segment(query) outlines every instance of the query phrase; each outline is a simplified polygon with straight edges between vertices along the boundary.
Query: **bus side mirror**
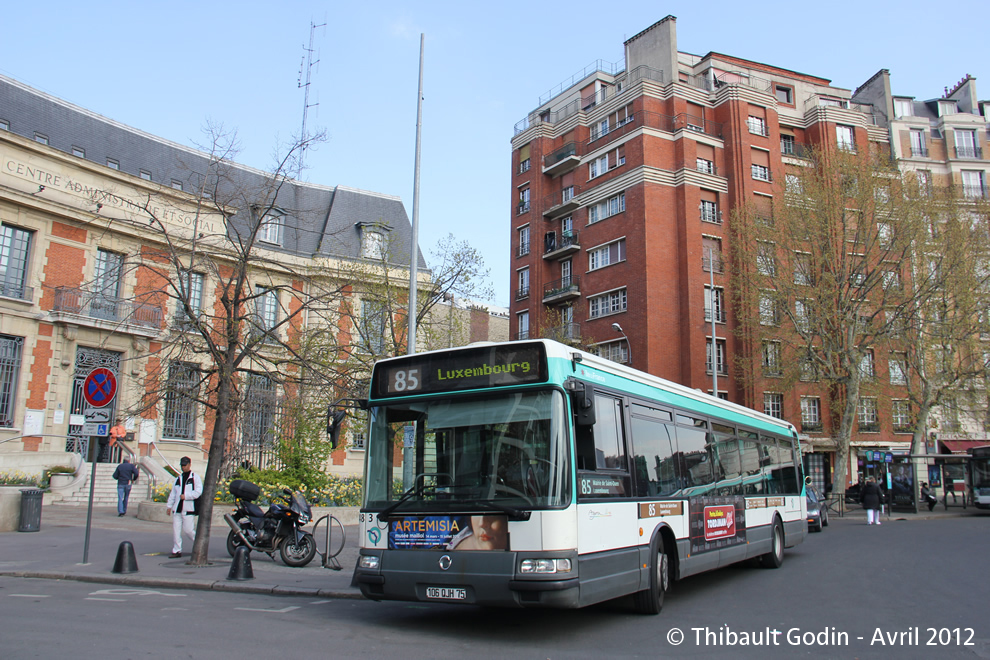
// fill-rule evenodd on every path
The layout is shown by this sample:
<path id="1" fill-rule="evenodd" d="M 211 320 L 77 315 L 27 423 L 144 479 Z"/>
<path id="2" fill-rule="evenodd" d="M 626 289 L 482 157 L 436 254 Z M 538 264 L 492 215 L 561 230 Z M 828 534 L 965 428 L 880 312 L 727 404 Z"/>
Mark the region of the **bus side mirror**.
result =
<path id="1" fill-rule="evenodd" d="M 330 442 L 331 448 L 335 449 L 338 443 L 341 424 L 345 418 L 346 414 L 344 410 L 334 410 L 332 406 L 328 407 L 327 425 L 327 434 Z"/>
<path id="2" fill-rule="evenodd" d="M 565 383 L 565 387 L 571 394 L 572 406 L 575 412 L 576 417 L 575 422 L 578 426 L 593 426 L 596 421 L 596 415 L 594 403 L 594 392 L 592 386 L 587 383 L 573 379 L 568 379 Z"/>

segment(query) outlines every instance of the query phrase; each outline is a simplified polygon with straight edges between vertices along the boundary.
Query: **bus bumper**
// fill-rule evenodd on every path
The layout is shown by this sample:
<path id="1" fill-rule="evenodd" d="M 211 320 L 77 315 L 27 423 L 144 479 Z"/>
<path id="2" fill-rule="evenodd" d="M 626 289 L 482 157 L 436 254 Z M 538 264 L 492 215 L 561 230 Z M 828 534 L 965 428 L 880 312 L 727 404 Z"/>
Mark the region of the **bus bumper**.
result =
<path id="1" fill-rule="evenodd" d="M 515 570 L 522 558 L 567 556 L 573 553 L 530 553 L 473 551 L 453 552 L 406 550 L 362 551 L 362 556 L 370 555 L 379 557 L 379 568 L 373 570 L 357 567 L 356 581 L 363 595 L 371 600 L 394 600 L 455 603 L 508 607 L 576 608 L 580 606 L 580 589 L 575 554 L 571 573 L 528 576 L 519 576 Z"/>

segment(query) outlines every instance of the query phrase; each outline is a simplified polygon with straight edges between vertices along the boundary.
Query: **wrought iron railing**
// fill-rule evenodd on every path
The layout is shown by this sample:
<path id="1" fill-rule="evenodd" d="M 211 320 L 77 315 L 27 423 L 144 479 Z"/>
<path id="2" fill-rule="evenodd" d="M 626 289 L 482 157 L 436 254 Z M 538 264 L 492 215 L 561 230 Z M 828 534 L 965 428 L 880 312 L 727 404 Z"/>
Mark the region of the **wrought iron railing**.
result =
<path id="1" fill-rule="evenodd" d="M 53 311 L 76 314 L 87 317 L 157 329 L 163 328 L 163 317 L 161 308 L 158 306 L 87 291 L 77 288 L 58 287 L 54 289 L 55 297 Z"/>
<path id="2" fill-rule="evenodd" d="M 576 231 L 563 232 L 559 235 L 555 232 L 548 232 L 545 236 L 544 254 L 547 254 L 570 247 L 579 245 L 578 234 L 577 230 Z"/>
<path id="3" fill-rule="evenodd" d="M 23 283 L 0 282 L 0 296 L 22 300 L 33 300 L 34 291 L 32 287 L 25 286 Z"/>
<path id="4" fill-rule="evenodd" d="M 545 337 L 551 339 L 561 342 L 573 341 L 580 338 L 580 324 L 575 322 L 571 322 L 547 329 L 545 333 Z"/>
<path id="5" fill-rule="evenodd" d="M 579 278 L 576 276 L 571 276 L 548 282 L 544 286 L 544 298 L 551 297 L 567 293 L 579 293 Z"/>
<path id="6" fill-rule="evenodd" d="M 715 321 L 718 322 L 723 323 L 726 321 L 726 317 L 725 310 L 719 306 L 715 311 Z M 704 310 L 704 319 L 707 323 L 712 321 L 712 312 L 711 307 L 705 305 Z"/>
<path id="7" fill-rule="evenodd" d="M 977 146 L 955 146 L 955 154 L 956 158 L 963 158 L 978 159 L 982 158 L 982 148 Z"/>

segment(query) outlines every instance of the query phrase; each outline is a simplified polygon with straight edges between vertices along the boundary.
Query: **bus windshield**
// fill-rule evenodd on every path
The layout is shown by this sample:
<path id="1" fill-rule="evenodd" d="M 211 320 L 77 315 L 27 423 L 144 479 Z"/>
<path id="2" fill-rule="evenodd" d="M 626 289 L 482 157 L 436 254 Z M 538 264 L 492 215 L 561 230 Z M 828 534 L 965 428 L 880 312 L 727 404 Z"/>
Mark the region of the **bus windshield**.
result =
<path id="1" fill-rule="evenodd" d="M 367 446 L 365 507 L 375 508 L 391 507 L 396 513 L 433 512 L 473 508 L 520 510 L 566 506 L 570 502 L 568 445 L 565 430 L 565 407 L 562 392 L 555 390 L 489 394 L 483 398 L 451 397 L 374 406 L 370 408 L 371 423 Z M 401 456 L 407 456 L 415 468 L 402 470 Z M 395 484 L 403 473 L 409 483 Z"/>

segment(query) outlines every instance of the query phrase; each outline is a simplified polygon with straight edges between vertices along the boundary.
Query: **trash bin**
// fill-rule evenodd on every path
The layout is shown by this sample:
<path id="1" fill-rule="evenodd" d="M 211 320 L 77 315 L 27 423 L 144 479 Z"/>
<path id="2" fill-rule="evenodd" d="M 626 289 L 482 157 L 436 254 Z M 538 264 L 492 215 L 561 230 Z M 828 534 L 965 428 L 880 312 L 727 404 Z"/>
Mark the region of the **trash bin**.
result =
<path id="1" fill-rule="evenodd" d="M 20 521 L 18 531 L 21 532 L 35 532 L 40 531 L 41 513 L 42 507 L 43 491 L 38 489 L 26 489 L 21 491 Z"/>

